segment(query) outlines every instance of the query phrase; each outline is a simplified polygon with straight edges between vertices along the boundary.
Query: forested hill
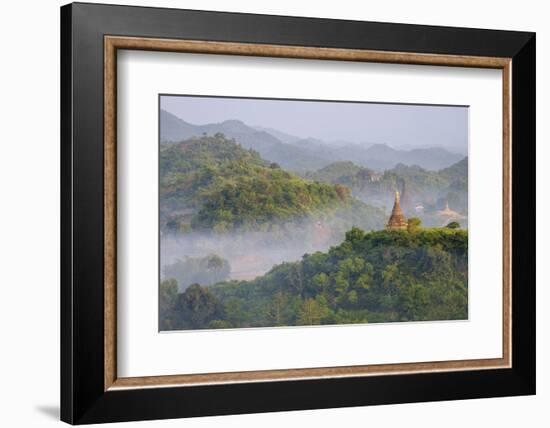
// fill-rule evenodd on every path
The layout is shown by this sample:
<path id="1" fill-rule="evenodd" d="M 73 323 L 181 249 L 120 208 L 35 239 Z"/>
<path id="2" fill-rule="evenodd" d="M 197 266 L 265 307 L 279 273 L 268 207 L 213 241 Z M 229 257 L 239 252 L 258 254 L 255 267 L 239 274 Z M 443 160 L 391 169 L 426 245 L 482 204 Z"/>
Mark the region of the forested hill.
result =
<path id="1" fill-rule="evenodd" d="M 346 235 L 345 241 L 324 253 L 305 254 L 301 261 L 280 264 L 266 274 L 251 281 L 236 281 L 224 282 L 208 287 L 195 284 L 178 294 L 176 281 L 168 279 L 161 284 L 162 329 L 259 327 L 290 325 L 302 325 L 467 319 L 468 285 L 468 231 L 445 228 L 421 229 L 406 231 L 378 231 L 366 233 L 354 227 Z"/>
<path id="2" fill-rule="evenodd" d="M 427 170 L 418 166 L 409 166 L 401 164 L 381 173 L 359 166 L 352 162 L 335 162 L 316 171 L 305 174 L 306 178 L 326 183 L 338 183 L 350 188 L 354 196 L 366 202 L 391 209 L 393 202 L 393 192 L 398 189 L 402 194 L 402 206 L 405 210 L 407 215 L 420 215 L 414 211 L 415 205 L 421 204 L 425 209 L 425 213 L 443 208 L 447 201 L 452 209 L 467 215 L 468 191 L 468 158 L 466 157 L 447 168 L 436 171 Z M 429 224 L 428 218 L 423 218 L 424 222 Z"/>
<path id="3" fill-rule="evenodd" d="M 446 168 L 440 170 L 439 173 L 442 176 L 448 179 L 449 181 L 456 180 L 462 181 L 467 180 L 468 176 L 468 156 L 458 162 Z"/>
<path id="4" fill-rule="evenodd" d="M 221 134 L 191 139 L 175 144 L 161 146 L 160 157 L 161 228 L 166 231 L 205 230 L 219 232 L 238 230 L 255 230 L 267 227 L 276 227 L 285 222 L 293 222 L 319 212 L 329 212 L 341 209 L 346 209 L 350 222 L 356 214 L 361 220 L 360 225 L 370 222 L 371 227 L 383 225 L 383 212 L 369 207 L 351 197 L 349 189 L 341 184 L 321 183 L 305 179 L 284 170 L 277 164 L 264 161 L 257 152 L 245 148 Z"/>

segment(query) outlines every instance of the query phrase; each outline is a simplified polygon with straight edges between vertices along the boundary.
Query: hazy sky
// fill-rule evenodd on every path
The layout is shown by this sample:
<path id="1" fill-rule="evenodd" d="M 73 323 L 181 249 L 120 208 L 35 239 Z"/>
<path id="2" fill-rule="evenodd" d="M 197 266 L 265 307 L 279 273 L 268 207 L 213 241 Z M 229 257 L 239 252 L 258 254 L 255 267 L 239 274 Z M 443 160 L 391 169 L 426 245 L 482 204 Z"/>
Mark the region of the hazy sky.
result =
<path id="1" fill-rule="evenodd" d="M 384 143 L 393 146 L 440 146 L 463 153 L 467 151 L 468 137 L 468 108 L 461 106 L 436 106 L 312 101 L 299 101 L 182 96 L 161 96 L 161 108 L 192 124 L 216 123 L 231 119 L 241 120 L 249 125 L 273 128 L 302 138 L 313 137 L 327 141 L 342 140 L 359 143 Z"/>

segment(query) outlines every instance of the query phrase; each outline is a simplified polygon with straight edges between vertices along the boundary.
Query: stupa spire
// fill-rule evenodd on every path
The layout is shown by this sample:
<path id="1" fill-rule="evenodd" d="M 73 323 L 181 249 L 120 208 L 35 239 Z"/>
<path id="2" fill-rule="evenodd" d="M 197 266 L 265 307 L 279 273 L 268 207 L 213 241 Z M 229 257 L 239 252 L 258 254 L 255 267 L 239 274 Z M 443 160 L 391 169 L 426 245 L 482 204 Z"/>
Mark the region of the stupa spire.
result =
<path id="1" fill-rule="evenodd" d="M 387 224 L 387 228 L 391 230 L 399 230 L 407 228 L 407 222 L 400 205 L 400 193 L 396 189 L 395 194 L 395 198 L 393 207 L 392 212 Z"/>

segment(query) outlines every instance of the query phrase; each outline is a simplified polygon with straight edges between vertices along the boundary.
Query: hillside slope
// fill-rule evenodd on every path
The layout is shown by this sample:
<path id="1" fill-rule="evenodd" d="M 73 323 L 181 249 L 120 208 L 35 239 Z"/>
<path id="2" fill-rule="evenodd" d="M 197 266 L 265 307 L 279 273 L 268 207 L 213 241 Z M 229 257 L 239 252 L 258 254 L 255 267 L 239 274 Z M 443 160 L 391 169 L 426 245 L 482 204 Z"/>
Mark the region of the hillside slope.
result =
<path id="1" fill-rule="evenodd" d="M 399 232 L 381 231 L 366 233 L 354 227 L 346 235 L 345 240 L 325 253 L 305 254 L 301 261 L 279 264 L 266 274 L 251 281 L 238 281 L 224 282 L 206 288 L 196 283 L 183 293 L 176 293 L 174 281 L 165 281 L 160 288 L 173 297 L 166 301 L 161 320 L 165 329 L 258 327 L 285 325 L 339 324 L 468 319 L 468 232 L 463 230 L 439 229 L 420 229 L 413 232 Z"/>
<path id="2" fill-rule="evenodd" d="M 327 184 L 304 179 L 262 159 L 258 153 L 244 148 L 221 134 L 188 139 L 182 142 L 161 147 L 160 156 L 160 197 L 161 229 L 169 232 L 199 230 L 218 232 L 278 229 L 288 223 L 295 223 L 313 215 L 318 216 L 320 220 L 328 215 L 337 218 L 346 227 L 357 224 L 367 227 L 377 227 L 383 223 L 383 212 L 367 206 L 351 197 L 349 189 L 339 184 Z"/>

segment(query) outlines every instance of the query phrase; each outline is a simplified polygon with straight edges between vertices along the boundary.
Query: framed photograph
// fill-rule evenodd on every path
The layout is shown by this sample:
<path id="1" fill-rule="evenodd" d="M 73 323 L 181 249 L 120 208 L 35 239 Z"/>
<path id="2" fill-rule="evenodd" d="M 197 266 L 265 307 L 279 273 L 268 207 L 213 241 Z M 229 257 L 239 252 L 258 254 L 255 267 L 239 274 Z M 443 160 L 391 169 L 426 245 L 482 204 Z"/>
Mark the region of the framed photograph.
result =
<path id="1" fill-rule="evenodd" d="M 75 3 L 61 8 L 61 190 L 62 194 L 61 373 L 61 419 L 76 424 L 535 394 L 535 37 L 533 33 Z"/>

